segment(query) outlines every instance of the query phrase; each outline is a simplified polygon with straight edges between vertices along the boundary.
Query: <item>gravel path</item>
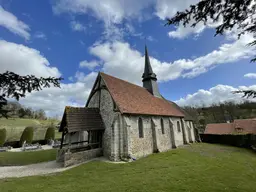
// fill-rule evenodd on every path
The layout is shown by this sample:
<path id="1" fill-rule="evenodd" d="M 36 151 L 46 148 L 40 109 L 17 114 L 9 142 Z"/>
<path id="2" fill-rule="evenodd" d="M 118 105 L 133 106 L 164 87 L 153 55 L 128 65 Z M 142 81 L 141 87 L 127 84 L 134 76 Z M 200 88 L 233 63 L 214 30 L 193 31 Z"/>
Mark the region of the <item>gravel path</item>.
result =
<path id="1" fill-rule="evenodd" d="M 28 165 L 22 166 L 8 166 L 0 167 L 0 179 L 7 178 L 18 177 L 33 176 L 38 175 L 42 175 L 60 172 L 67 170 L 88 162 L 96 160 L 101 161 L 112 163 L 126 163 L 124 162 L 114 162 L 110 161 L 103 157 L 99 157 L 101 158 L 97 158 L 89 160 L 80 164 L 75 165 L 68 167 L 65 168 L 60 165 L 62 164 L 60 164 L 55 161 L 46 162 L 35 164 Z"/>
<path id="2" fill-rule="evenodd" d="M 80 165 L 80 164 L 64 168 L 60 164 L 55 161 L 49 161 L 51 162 L 47 162 L 41 163 L 28 165 L 22 166 L 12 166 L 0 167 L 0 179 L 6 178 L 17 177 L 23 177 L 28 176 L 41 175 L 55 173 L 64 171 Z M 83 162 L 85 163 L 89 162 L 88 160 L 87 162 Z"/>

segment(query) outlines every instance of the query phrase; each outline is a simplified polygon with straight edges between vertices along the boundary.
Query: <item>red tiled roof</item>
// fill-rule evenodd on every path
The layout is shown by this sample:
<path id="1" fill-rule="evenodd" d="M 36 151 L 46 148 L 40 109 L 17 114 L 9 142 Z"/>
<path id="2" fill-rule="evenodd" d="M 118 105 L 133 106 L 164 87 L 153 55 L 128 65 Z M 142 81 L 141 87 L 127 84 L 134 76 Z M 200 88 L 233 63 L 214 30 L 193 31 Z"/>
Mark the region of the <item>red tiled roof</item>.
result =
<path id="1" fill-rule="evenodd" d="M 252 134 L 256 134 L 256 120 L 254 119 L 238 119 L 231 123 L 227 123 L 211 124 L 207 124 L 204 134 L 227 134 L 240 133 L 244 134 L 248 133 Z M 241 132 L 238 132 L 237 128 L 242 128 Z"/>
<path id="2" fill-rule="evenodd" d="M 252 119 L 237 119 L 239 120 L 234 120 L 234 127 L 237 128 L 242 128 L 244 133 L 252 133 L 256 134 L 256 120 Z"/>
<path id="3" fill-rule="evenodd" d="M 204 133 L 207 134 L 232 134 L 234 132 L 233 123 L 221 123 L 217 124 L 207 124 L 206 128 Z"/>
<path id="4" fill-rule="evenodd" d="M 103 73 L 100 73 L 112 97 L 116 103 L 121 113 L 134 114 L 160 115 L 163 116 L 171 116 L 184 117 L 184 114 L 179 110 L 173 104 L 168 101 L 164 99 L 155 97 L 151 94 L 144 88 L 133 84 L 128 82 L 114 77 Z"/>

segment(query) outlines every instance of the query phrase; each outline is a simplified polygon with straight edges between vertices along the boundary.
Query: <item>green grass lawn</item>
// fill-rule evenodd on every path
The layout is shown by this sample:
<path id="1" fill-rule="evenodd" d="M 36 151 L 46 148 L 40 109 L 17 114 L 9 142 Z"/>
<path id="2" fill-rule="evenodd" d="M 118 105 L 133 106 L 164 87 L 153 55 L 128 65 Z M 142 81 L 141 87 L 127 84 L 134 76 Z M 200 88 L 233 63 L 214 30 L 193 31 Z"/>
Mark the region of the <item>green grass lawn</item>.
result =
<path id="1" fill-rule="evenodd" d="M 48 150 L 35 151 L 21 152 L 1 152 L 0 155 L 0 166 L 10 166 L 25 165 L 43 162 L 51 161 L 56 159 L 56 149 L 52 149 Z"/>
<path id="2" fill-rule="evenodd" d="M 177 192 L 191 191 L 192 192 L 230 191 L 235 192 L 249 192 L 256 191 L 256 154 L 251 151 L 244 149 L 218 145 L 204 144 L 194 144 L 194 145 L 174 150 L 164 153 L 154 154 L 131 163 L 123 164 L 114 164 L 96 161 L 88 163 L 64 172 L 46 176 L 36 176 L 13 179 L 6 179 L 0 180 L 1 192 L 15 191 L 20 192 L 25 192 L 29 191 L 38 192 L 44 191 L 57 192 L 78 192 L 83 191 L 98 192 L 102 191 L 107 192 L 121 192 L 125 191 L 140 192 L 144 191 L 149 192 L 168 192 L 172 191 Z"/>

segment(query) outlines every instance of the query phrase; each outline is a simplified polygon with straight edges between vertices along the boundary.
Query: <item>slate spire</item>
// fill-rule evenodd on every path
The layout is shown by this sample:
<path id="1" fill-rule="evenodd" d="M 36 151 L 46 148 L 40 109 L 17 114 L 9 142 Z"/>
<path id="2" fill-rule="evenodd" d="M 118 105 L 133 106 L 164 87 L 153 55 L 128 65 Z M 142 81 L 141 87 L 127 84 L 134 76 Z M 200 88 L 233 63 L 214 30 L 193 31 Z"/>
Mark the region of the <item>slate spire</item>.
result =
<path id="1" fill-rule="evenodd" d="M 153 74 L 153 71 L 151 66 L 149 57 L 148 53 L 147 46 L 145 46 L 145 63 L 144 74 L 142 75 L 147 76 L 151 76 L 149 75 Z"/>
<path id="2" fill-rule="evenodd" d="M 143 87 L 147 89 L 151 94 L 157 97 L 161 97 L 161 93 L 160 95 L 158 88 L 156 75 L 153 71 L 151 66 L 149 57 L 148 53 L 147 46 L 145 46 L 145 63 L 144 72 L 142 76 L 143 80 L 142 79 L 143 85 Z"/>

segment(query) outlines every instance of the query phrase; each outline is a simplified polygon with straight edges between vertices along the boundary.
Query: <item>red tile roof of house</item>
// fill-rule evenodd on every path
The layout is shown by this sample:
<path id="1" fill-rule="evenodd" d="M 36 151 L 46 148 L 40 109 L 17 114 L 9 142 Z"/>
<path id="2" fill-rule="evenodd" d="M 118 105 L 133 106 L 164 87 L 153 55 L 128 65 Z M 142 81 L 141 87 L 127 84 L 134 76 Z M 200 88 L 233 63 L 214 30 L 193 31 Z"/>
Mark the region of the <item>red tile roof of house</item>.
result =
<path id="1" fill-rule="evenodd" d="M 234 132 L 233 123 L 221 123 L 217 124 L 207 124 L 206 128 L 204 133 L 207 134 L 232 134 Z"/>
<path id="2" fill-rule="evenodd" d="M 234 128 L 242 128 L 243 130 L 243 132 L 252 133 L 256 134 L 256 120 L 254 119 L 237 119 L 239 120 L 234 120 Z"/>
<path id="3" fill-rule="evenodd" d="M 184 117 L 184 114 L 179 110 L 171 103 L 163 98 L 159 98 L 155 97 L 151 94 L 144 88 L 133 84 L 128 82 L 103 73 L 100 74 L 104 81 L 113 99 L 116 103 L 121 113 L 134 114 L 160 115 L 163 116 L 171 116 Z"/>
<path id="4" fill-rule="evenodd" d="M 238 119 L 231 123 L 225 123 L 211 124 L 207 124 L 204 134 L 229 134 L 240 133 L 245 134 L 249 133 L 252 134 L 256 134 L 256 120 L 254 119 Z M 239 127 L 241 130 L 242 128 L 241 132 L 238 132 Z"/>

